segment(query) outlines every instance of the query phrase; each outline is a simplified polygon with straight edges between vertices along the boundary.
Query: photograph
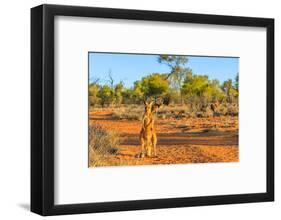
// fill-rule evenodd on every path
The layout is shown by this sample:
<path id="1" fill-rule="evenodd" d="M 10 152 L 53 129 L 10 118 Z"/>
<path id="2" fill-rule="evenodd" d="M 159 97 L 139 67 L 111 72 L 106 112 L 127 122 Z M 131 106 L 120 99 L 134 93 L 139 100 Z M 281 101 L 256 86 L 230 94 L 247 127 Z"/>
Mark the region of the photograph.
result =
<path id="1" fill-rule="evenodd" d="M 88 52 L 88 61 L 89 80 L 88 91 L 89 111 L 88 144 L 88 167 L 113 166 L 151 165 L 158 164 L 179 164 L 225 162 L 239 162 L 239 57 L 183 55 L 139 54 L 100 52 Z"/>

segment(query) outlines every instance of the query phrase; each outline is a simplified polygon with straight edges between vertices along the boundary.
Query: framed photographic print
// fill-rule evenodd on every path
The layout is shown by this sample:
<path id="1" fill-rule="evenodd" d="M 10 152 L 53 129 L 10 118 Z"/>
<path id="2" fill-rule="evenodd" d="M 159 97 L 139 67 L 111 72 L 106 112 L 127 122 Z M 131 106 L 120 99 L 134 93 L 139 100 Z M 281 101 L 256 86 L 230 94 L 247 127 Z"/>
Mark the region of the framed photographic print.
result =
<path id="1" fill-rule="evenodd" d="M 42 5 L 31 9 L 31 211 L 43 215 L 54 215 L 180 207 L 274 201 L 274 20 L 269 18 L 258 18 L 119 9 L 50 5 Z"/>

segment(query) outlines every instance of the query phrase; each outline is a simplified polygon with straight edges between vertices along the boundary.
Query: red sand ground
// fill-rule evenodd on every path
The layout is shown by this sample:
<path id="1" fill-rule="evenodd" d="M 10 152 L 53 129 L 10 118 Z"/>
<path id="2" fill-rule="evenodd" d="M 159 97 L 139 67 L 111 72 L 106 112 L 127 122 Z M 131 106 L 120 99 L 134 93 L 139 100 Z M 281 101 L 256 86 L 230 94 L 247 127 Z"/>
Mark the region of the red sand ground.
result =
<path id="1" fill-rule="evenodd" d="M 106 166 L 123 165 L 165 164 L 207 163 L 210 162 L 239 162 L 238 143 L 238 117 L 223 116 L 219 117 L 205 118 L 167 119 L 156 119 L 156 127 L 158 140 L 157 149 L 157 156 L 152 158 L 137 158 L 134 156 L 140 152 L 139 133 L 142 122 L 135 120 L 118 120 L 112 118 L 112 110 L 103 110 L 105 111 L 90 112 L 89 115 L 90 124 L 94 123 L 99 125 L 104 128 L 117 131 L 122 136 L 122 142 L 120 146 L 117 155 L 110 155 L 106 156 Z"/>

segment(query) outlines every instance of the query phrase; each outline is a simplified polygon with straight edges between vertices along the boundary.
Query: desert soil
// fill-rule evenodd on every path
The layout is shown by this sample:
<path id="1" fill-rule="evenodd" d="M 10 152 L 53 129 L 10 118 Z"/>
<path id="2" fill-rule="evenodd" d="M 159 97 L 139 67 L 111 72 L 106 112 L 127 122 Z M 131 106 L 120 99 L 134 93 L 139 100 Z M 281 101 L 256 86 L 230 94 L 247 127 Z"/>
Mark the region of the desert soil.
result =
<path id="1" fill-rule="evenodd" d="M 167 119 L 157 119 L 155 123 L 157 132 L 158 143 L 157 144 L 157 156 L 150 158 L 136 158 L 136 154 L 140 153 L 139 131 L 140 133 L 141 122 L 136 120 L 120 120 L 112 118 L 112 110 L 108 109 L 89 113 L 90 124 L 95 123 L 107 129 L 113 130 L 119 133 L 122 138 L 117 155 L 108 155 L 106 159 L 106 165 L 110 166 L 123 165 L 137 165 L 160 164 L 177 164 L 198 163 L 221 162 L 239 162 L 238 139 L 238 117 L 226 116 L 206 118 Z"/>

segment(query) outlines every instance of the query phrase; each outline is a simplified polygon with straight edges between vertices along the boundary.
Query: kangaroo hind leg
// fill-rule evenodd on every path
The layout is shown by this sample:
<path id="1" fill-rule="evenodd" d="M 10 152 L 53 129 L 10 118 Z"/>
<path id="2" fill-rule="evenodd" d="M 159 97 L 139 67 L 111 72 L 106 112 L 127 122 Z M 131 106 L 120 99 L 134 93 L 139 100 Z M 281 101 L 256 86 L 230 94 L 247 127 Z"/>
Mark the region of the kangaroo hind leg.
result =
<path id="1" fill-rule="evenodd" d="M 141 152 L 138 157 L 141 158 L 145 157 L 145 150 L 146 152 L 145 147 L 145 141 L 143 137 L 140 137 L 141 147 Z"/>
<path id="2" fill-rule="evenodd" d="M 152 142 L 151 140 L 152 144 L 152 151 L 153 151 L 152 155 L 155 156 L 157 155 L 156 148 L 157 142 L 157 138 L 156 134 L 153 134 L 152 137 Z"/>

